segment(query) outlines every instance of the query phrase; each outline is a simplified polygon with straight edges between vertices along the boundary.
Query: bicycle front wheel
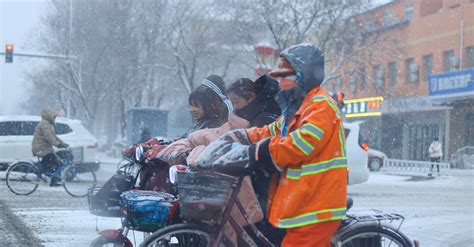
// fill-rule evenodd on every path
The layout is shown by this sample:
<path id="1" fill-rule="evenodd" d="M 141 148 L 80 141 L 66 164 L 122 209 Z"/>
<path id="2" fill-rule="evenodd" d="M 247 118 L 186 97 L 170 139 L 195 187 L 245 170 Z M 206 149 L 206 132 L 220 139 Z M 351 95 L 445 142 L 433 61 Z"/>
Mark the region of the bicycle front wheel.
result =
<path id="1" fill-rule="evenodd" d="M 189 246 L 198 247 L 206 247 L 210 245 L 211 239 L 210 233 L 202 227 L 196 225 L 190 224 L 176 224 L 161 229 L 155 232 L 144 241 L 140 246 L 145 247 L 145 246 L 156 247 L 166 247 L 170 246 L 177 247 L 185 247 Z"/>
<path id="2" fill-rule="evenodd" d="M 99 236 L 99 237 L 93 240 L 90 245 L 92 247 L 103 247 L 107 246 L 116 247 L 133 247 L 133 245 L 128 239 L 124 238 L 112 238 L 103 236 Z"/>
<path id="3" fill-rule="evenodd" d="M 11 192 L 18 195 L 28 195 L 34 192 L 37 188 L 39 184 L 40 179 L 39 177 L 37 168 L 33 164 L 26 162 L 19 162 L 10 166 L 7 171 L 6 176 L 6 183 Z"/>
<path id="4" fill-rule="evenodd" d="M 408 238 L 402 233 L 396 229 L 388 225 L 384 224 L 374 223 L 368 224 L 362 224 L 350 226 L 348 229 L 336 234 L 337 243 L 333 243 L 333 246 L 338 247 L 383 247 L 387 246 L 396 247 L 411 247 L 412 244 Z"/>
<path id="5" fill-rule="evenodd" d="M 80 168 L 75 164 L 66 168 L 62 175 L 62 180 L 63 186 L 66 192 L 70 195 L 74 197 L 84 197 L 88 194 L 88 189 L 95 187 L 96 183 L 96 176 L 93 170 L 89 169 Z"/>

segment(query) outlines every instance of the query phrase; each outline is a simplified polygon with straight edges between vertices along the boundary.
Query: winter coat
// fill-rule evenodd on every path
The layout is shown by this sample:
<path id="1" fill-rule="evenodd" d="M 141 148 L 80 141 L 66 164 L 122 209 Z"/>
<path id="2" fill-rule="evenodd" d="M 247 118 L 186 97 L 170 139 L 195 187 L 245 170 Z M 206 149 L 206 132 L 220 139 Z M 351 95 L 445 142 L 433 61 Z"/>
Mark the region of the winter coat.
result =
<path id="1" fill-rule="evenodd" d="M 176 160 L 184 161 L 185 154 L 189 154 L 186 160 L 189 166 L 194 166 L 196 159 L 205 147 L 228 131 L 234 128 L 242 128 L 249 127 L 248 122 L 230 113 L 228 122 L 218 128 L 197 130 L 187 137 L 171 144 L 159 153 L 158 157 L 168 162 L 177 163 Z M 250 177 L 245 177 L 242 184 L 238 197 L 245 209 L 249 217 L 250 221 L 254 223 L 262 221 L 263 217 L 263 212 L 260 205 L 252 184 Z M 238 208 L 235 205 L 232 209 L 231 214 L 239 224 L 244 225 L 245 221 Z M 224 227 L 225 231 L 230 237 L 234 243 L 236 243 L 237 235 L 227 223 Z"/>
<path id="2" fill-rule="evenodd" d="M 246 106 L 236 111 L 237 116 L 246 119 L 249 123 L 251 127 L 261 127 L 272 122 L 279 116 L 281 112 L 280 108 L 278 104 L 274 99 L 279 90 L 278 82 L 272 78 L 267 75 L 263 75 L 254 82 L 257 86 L 256 98 L 252 101 Z"/>
<path id="3" fill-rule="evenodd" d="M 49 154 L 54 152 L 53 146 L 58 146 L 61 144 L 65 144 L 61 139 L 56 136 L 54 125 L 54 120 L 57 115 L 58 114 L 49 109 L 43 109 L 41 117 L 42 119 L 35 129 L 34 135 L 32 143 L 32 154 L 39 157 L 43 157 Z"/>
<path id="4" fill-rule="evenodd" d="M 281 228 L 292 228 L 332 220 L 337 220 L 345 217 L 346 209 L 347 164 L 345 152 L 345 138 L 339 111 L 334 101 L 324 89 L 317 87 L 308 93 L 301 106 L 289 123 L 287 136 L 282 136 L 283 123 L 284 121 L 282 117 L 273 123 L 262 128 L 254 128 L 246 130 L 251 142 L 255 143 L 268 137 L 272 137 L 270 141 L 269 148 L 272 159 L 277 168 L 282 171 L 276 191 L 270 191 L 270 195 L 274 193 L 273 199 L 267 207 L 267 214 L 272 225 Z"/>
<path id="5" fill-rule="evenodd" d="M 288 98 L 287 105 L 297 103 L 298 107 L 295 112 L 282 116 L 272 123 L 261 128 L 246 129 L 250 142 L 255 143 L 270 137 L 269 150 L 274 166 L 281 172 L 278 185 L 276 175 L 270 187 L 269 203 L 266 213 L 272 225 L 279 228 L 293 228 L 328 221 L 344 219 L 346 212 L 347 178 L 347 166 L 344 131 L 342 124 L 341 115 L 336 103 L 324 89 L 318 86 L 322 80 L 315 67 L 320 65 L 316 60 L 321 58 L 320 52 L 312 46 L 300 45 L 285 50 L 282 54 L 290 63 L 300 77 L 299 88 L 305 92 L 301 101 L 295 99 Z M 285 112 L 292 111 L 288 107 Z"/>
<path id="6" fill-rule="evenodd" d="M 222 121 L 217 118 L 212 118 L 214 119 L 197 120 L 199 121 L 194 122 L 192 126 L 182 137 L 185 138 L 190 134 L 198 130 L 209 128 L 215 128 L 220 127 L 223 123 Z"/>
<path id="7" fill-rule="evenodd" d="M 430 158 L 439 158 L 443 156 L 442 151 L 442 146 L 440 142 L 439 141 L 436 141 L 432 142 L 429 148 Z"/>
<path id="8" fill-rule="evenodd" d="M 186 160 L 188 164 L 193 165 L 195 160 L 205 146 L 209 145 L 213 141 L 217 139 L 225 133 L 230 130 L 237 128 L 245 128 L 249 127 L 248 122 L 244 119 L 238 117 L 230 113 L 228 122 L 217 128 L 207 128 L 196 131 L 192 133 L 186 138 L 181 139 L 172 143 L 159 153 L 157 157 L 163 160 L 172 164 L 177 164 L 182 163 Z"/>

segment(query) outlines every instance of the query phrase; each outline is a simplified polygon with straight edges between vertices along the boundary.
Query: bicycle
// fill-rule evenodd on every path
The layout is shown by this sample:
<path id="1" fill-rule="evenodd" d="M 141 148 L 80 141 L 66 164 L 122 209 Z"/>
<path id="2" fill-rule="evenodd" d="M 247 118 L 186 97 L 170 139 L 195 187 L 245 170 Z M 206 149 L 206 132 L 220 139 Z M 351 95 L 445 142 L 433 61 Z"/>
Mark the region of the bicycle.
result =
<path id="1" fill-rule="evenodd" d="M 208 191 L 201 191 L 203 187 L 194 185 L 192 195 L 178 183 L 178 190 L 180 201 L 181 216 L 184 223 L 167 226 L 155 232 L 143 242 L 141 246 L 158 246 L 162 247 L 171 246 L 238 246 L 224 230 L 224 225 L 228 222 L 232 228 L 244 243 L 238 245 L 253 246 L 276 246 L 259 231 L 255 225 L 250 222 L 242 204 L 237 197 L 243 178 L 237 178 L 219 173 L 197 172 L 177 172 L 177 181 L 189 181 L 186 177 L 193 176 L 196 183 L 207 179 L 213 183 L 218 183 L 220 190 L 214 193 L 210 198 L 220 198 L 225 197 L 225 202 L 209 203 L 205 195 Z M 343 220 L 338 230 L 332 239 L 331 246 L 335 247 L 348 246 L 360 247 L 397 246 L 410 247 L 419 245 L 417 241 L 412 242 L 400 231 L 400 227 L 404 220 L 403 216 L 396 214 L 387 214 L 378 211 L 374 213 L 357 215 L 348 213 L 347 218 Z M 248 225 L 247 229 L 237 223 L 231 215 L 230 210 L 235 204 Z M 403 220 L 397 228 L 383 222 L 383 221 Z M 187 212 L 187 208 L 201 209 L 193 213 L 192 211 Z M 352 205 L 352 199 L 348 199 L 348 210 Z M 212 218 L 205 218 L 209 214 Z"/>
<path id="2" fill-rule="evenodd" d="M 35 192 L 41 182 L 46 183 L 49 181 L 59 180 L 66 192 L 73 197 L 84 197 L 87 195 L 88 189 L 94 187 L 97 183 L 95 172 L 91 169 L 83 167 L 73 161 L 74 159 L 71 149 L 67 148 L 64 150 L 59 151 L 55 154 L 58 159 L 60 166 L 55 171 L 42 171 L 42 165 L 40 157 L 37 161 L 17 161 L 11 164 L 7 170 L 6 175 L 6 183 L 11 192 L 18 195 L 29 195 Z"/>
<path id="3" fill-rule="evenodd" d="M 170 194 L 162 192 L 154 192 L 142 190 L 145 184 L 138 183 L 140 175 L 143 169 L 143 147 L 137 147 L 133 155 L 124 156 L 126 163 L 119 162 L 116 174 L 101 187 L 96 187 L 89 189 L 88 198 L 89 210 L 91 214 L 103 217 L 112 217 L 121 218 L 122 226 L 118 229 L 107 229 L 99 232 L 97 226 L 96 227 L 99 236 L 92 241 L 90 246 L 97 247 L 110 245 L 114 246 L 133 247 L 132 240 L 128 237 L 130 230 L 135 231 L 143 232 L 144 239 L 152 233 L 165 225 L 176 223 L 178 220 L 175 213 L 178 207 L 178 202 L 175 197 Z M 140 194 L 139 199 L 132 194 Z M 169 217 L 162 217 L 164 215 Z"/>

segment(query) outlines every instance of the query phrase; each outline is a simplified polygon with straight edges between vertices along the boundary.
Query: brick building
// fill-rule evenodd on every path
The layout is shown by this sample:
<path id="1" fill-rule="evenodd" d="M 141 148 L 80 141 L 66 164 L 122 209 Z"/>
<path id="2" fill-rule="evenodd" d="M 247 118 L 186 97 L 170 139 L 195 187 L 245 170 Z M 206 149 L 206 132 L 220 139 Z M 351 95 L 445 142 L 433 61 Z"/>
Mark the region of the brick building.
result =
<path id="1" fill-rule="evenodd" d="M 427 149 L 434 137 L 439 137 L 443 144 L 445 160 L 458 149 L 467 146 L 474 146 L 474 0 L 395 0 L 363 13 L 355 18 L 374 19 L 371 35 L 377 34 L 383 37 L 392 37 L 392 43 L 388 42 L 380 43 L 377 48 L 390 50 L 386 55 L 370 57 L 363 62 L 349 64 L 344 68 L 345 74 L 339 87 L 345 92 L 348 104 L 345 109 L 347 121 L 362 120 L 363 135 L 372 147 L 382 150 L 391 158 L 397 158 L 417 160 L 428 160 Z M 365 114 L 373 102 L 366 102 L 365 98 L 378 99 L 379 114 Z"/>

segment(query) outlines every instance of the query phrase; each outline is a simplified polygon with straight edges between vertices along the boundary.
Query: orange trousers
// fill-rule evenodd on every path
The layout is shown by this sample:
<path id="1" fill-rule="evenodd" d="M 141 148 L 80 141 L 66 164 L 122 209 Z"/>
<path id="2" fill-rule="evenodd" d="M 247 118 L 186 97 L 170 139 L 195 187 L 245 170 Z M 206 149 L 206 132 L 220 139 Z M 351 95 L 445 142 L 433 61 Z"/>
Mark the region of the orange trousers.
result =
<path id="1" fill-rule="evenodd" d="M 330 241 L 332 237 L 337 230 L 341 222 L 339 219 L 335 221 L 331 221 L 308 225 L 300 227 L 287 229 L 287 232 L 285 236 L 281 245 L 283 247 L 330 247 Z"/>

